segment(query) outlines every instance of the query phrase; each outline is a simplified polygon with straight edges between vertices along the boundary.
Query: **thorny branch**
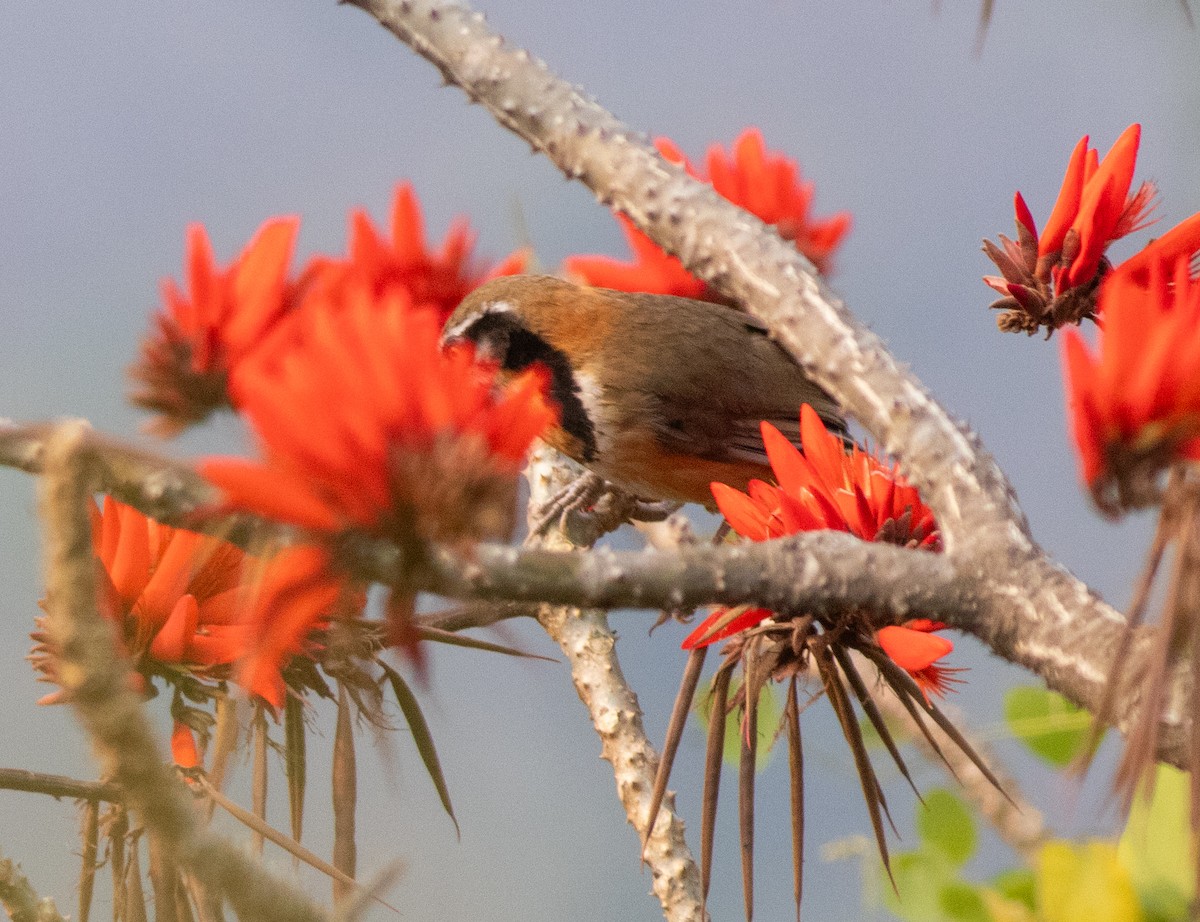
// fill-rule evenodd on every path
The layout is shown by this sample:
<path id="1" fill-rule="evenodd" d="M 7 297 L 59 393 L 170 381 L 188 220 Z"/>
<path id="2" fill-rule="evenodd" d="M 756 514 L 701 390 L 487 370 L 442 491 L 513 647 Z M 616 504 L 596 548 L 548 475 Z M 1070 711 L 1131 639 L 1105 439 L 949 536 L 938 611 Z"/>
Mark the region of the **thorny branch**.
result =
<path id="1" fill-rule="evenodd" d="M 962 620 L 976 603 L 971 582 L 955 571 L 945 556 L 861 541 L 838 532 L 809 532 L 772 542 L 733 546 L 694 545 L 675 551 L 615 551 L 605 548 L 585 552 L 482 544 L 475 548 L 469 563 L 443 549 L 430 556 L 425 572 L 409 574 L 397 548 L 385 541 L 360 541 L 344 548 L 342 557 L 364 578 L 391 584 L 399 579 L 416 588 L 452 597 L 495 602 L 545 602 L 599 608 L 687 609 L 714 603 L 746 603 L 781 611 L 835 612 L 851 607 L 876 612 L 882 625 L 919 611 L 923 616 Z M 246 517 L 235 521 L 198 514 L 217 499 L 215 491 L 187 466 L 128 448 L 103 436 L 81 431 L 79 438 L 93 460 L 93 485 L 167 524 L 206 530 L 249 548 L 274 524 Z M 41 472 L 45 426 L 0 429 L 0 464 Z M 532 614 L 528 607 L 511 606 L 511 616 Z M 462 625 L 452 619 L 439 627 Z"/>
<path id="2" fill-rule="evenodd" d="M 1123 618 L 1035 544 L 1007 479 L 972 431 L 950 417 L 921 384 L 837 298 L 802 255 L 753 217 L 659 157 L 646 136 L 635 133 L 568 83 L 551 74 L 545 64 L 488 29 L 481 14 L 450 0 L 350 0 L 436 66 L 446 80 L 489 109 L 494 118 L 548 157 L 566 176 L 579 180 L 682 261 L 686 267 L 768 323 L 781 344 L 899 463 L 937 516 L 951 565 L 971 582 L 979 604 L 945 621 L 980 638 L 1000 655 L 1037 673 L 1053 688 L 1093 711 L 1100 703 Z M 1189 718 L 1178 703 L 1189 678 L 1181 668 L 1164 722 L 1158 755 L 1179 765 Z M 1115 722 L 1121 728 L 1139 711 L 1136 687 L 1119 699 Z M 1136 675 L 1147 644 L 1138 641 L 1127 675 Z"/>
<path id="3" fill-rule="evenodd" d="M 465 5 L 429 0 L 352 0 L 429 60 L 505 125 L 682 259 L 687 267 L 763 319 L 800 365 L 897 458 L 938 517 L 947 551 L 939 557 L 814 534 L 737 550 L 697 548 L 655 555 L 582 554 L 483 547 L 469 565 L 443 552 L 416 583 L 445 594 L 519 602 L 532 600 L 597 607 L 646 606 L 679 608 L 706 602 L 752 602 L 777 609 L 863 606 L 887 620 L 919 610 L 976 635 L 1000 655 L 1027 667 L 1082 705 L 1094 708 L 1100 700 L 1123 619 L 1036 546 L 1006 478 L 972 432 L 954 420 L 850 313 L 800 255 L 757 221 L 659 157 L 651 146 L 520 48 L 511 48 Z M 0 435 L 0 462 L 34 471 L 44 469 L 52 623 L 64 652 L 64 680 L 112 775 L 178 858 L 218 883 L 242 915 L 252 918 L 320 918 L 316 911 L 235 851 L 197 828 L 185 791 L 168 775 L 141 713 L 95 608 L 89 532 L 83 499 L 100 487 L 163 521 L 220 531 L 225 538 L 244 543 L 261 523 L 197 520 L 194 513 L 214 500 L 213 492 L 188 469 L 87 435 L 74 425 L 47 442 L 45 432 L 12 429 Z M 598 612 L 544 611 L 541 620 L 570 657 L 577 687 L 603 738 L 630 821 L 640 823 L 656 757 L 642 733 L 636 699 L 621 678 Z M 658 824 L 667 840 L 654 864 L 656 889 L 670 918 L 697 918 L 694 868 L 674 817 L 664 811 Z M 391 582 L 404 564 L 395 548 L 353 548 L 364 575 Z M 1160 757 L 1179 763 L 1188 719 L 1174 706 L 1164 720 Z M 1137 693 L 1123 696 L 1119 725 L 1138 707 Z M 1132 676 L 1147 644 L 1139 637 Z"/>
<path id="4" fill-rule="evenodd" d="M 624 678 L 616 652 L 616 636 L 609 626 L 605 610 L 543 605 L 538 614 L 539 623 L 559 645 L 569 663 L 574 684 L 602 744 L 602 756 L 612 764 L 618 794 L 629 821 L 645 845 L 642 856 L 653 876 L 653 889 L 669 922 L 705 922 L 698 869 L 684 838 L 683 823 L 674 812 L 673 798 L 668 797 L 659 811 L 651 835 L 647 835 L 648 814 L 659 757 L 645 733 L 638 699 Z M 571 479 L 572 473 L 559 455 L 546 447 L 538 447 L 531 458 L 527 474 L 530 484 L 530 522 L 539 515 L 544 504 Z M 573 547 L 559 529 L 551 529 L 541 541 L 545 547 L 563 549 Z"/>

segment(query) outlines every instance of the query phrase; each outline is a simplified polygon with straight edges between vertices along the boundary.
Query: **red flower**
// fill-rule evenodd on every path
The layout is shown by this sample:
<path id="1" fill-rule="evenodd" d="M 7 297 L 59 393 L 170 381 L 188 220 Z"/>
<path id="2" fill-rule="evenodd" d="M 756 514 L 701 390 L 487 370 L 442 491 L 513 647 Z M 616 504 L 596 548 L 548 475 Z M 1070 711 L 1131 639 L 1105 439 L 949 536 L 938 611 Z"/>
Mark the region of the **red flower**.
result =
<path id="1" fill-rule="evenodd" d="M 392 217 L 392 241 L 380 236 L 363 210 L 351 214 L 349 254 L 345 259 L 315 257 L 295 280 L 288 273 L 299 224 L 298 218 L 275 218 L 265 223 L 238 258 L 227 269 L 216 266 L 204 227 L 194 224 L 188 230 L 186 294 L 171 279 L 163 283 L 163 309 L 152 318 L 152 330 L 142 343 L 139 359 L 129 371 L 135 383 L 132 402 L 158 414 L 151 426 L 161 434 L 172 435 L 224 405 L 240 409 L 228 381 L 252 359 L 277 358 L 292 342 L 291 320 L 300 312 L 321 309 L 341 300 L 347 288 L 366 286 L 379 295 L 396 289 L 415 303 L 432 307 L 443 320 L 474 287 L 491 278 L 523 271 L 527 254 L 517 251 L 493 267 L 471 260 L 474 236 L 464 219 L 454 224 L 437 250 L 428 248 L 418 199 L 409 183 L 397 185 Z"/>
<path id="2" fill-rule="evenodd" d="M 338 294 L 343 303 L 314 306 L 295 317 L 294 344 L 273 363 L 250 363 L 235 380 L 235 393 L 258 437 L 263 461 L 211 457 L 200 464 L 202 473 L 225 491 L 227 509 L 248 511 L 300 527 L 326 545 L 347 530 L 390 539 L 418 559 L 426 540 L 456 542 L 509 535 L 513 522 L 518 467 L 532 441 L 556 415 L 544 392 L 546 377 L 542 368 L 530 369 L 497 393 L 493 370 L 474 365 L 470 348 L 439 349 L 441 319 L 435 309 L 415 308 L 399 288 L 378 297 L 366 286 L 353 286 Z M 397 638 L 413 646 L 403 595 L 393 597 L 391 615 Z M 302 632 L 301 622 L 285 628 L 291 638 Z"/>
<path id="3" fill-rule="evenodd" d="M 754 127 L 743 132 L 736 140 L 729 155 L 718 145 L 710 146 L 706 156 L 707 177 L 719 194 L 749 211 L 773 227 L 786 240 L 794 241 L 798 249 L 813 262 L 822 274 L 829 274 L 832 255 L 850 229 L 852 219 L 848 212 L 842 212 L 825 219 L 815 220 L 809 217 L 814 185 L 800 180 L 798 167 L 795 161 L 781 154 L 768 152 L 761 132 Z M 659 146 L 668 159 L 684 164 L 694 174 L 694 170 L 680 151 L 663 138 Z"/>
<path id="4" fill-rule="evenodd" d="M 945 628 L 941 622 L 935 622 L 928 619 L 912 619 L 899 626 L 891 625 L 881 628 L 875 635 L 876 642 L 895 663 L 910 674 L 928 701 L 930 693 L 943 697 L 952 686 L 962 680 L 953 677 L 960 669 L 938 665 L 938 661 L 954 650 L 952 642 L 931 632 Z"/>
<path id="5" fill-rule="evenodd" d="M 1152 182 L 1143 182 L 1134 192 L 1130 192 L 1140 138 L 1140 125 L 1132 124 L 1122 134 L 1102 161 L 1085 135 L 1072 153 L 1057 201 L 1040 236 L 1029 209 L 1019 191 L 1015 196 L 1017 241 L 1000 235 L 1002 247 L 985 240 L 984 251 L 1003 273 L 999 276 L 984 276 L 984 282 L 1004 296 L 990 306 L 1003 310 L 998 322 L 1002 330 L 1033 332 L 1044 326 L 1049 332 L 1065 324 L 1075 324 L 1096 314 L 1096 288 L 1111 266 L 1105 254 L 1109 244 L 1150 224 L 1156 189 Z M 1173 253 L 1192 255 L 1200 248 L 1200 222 L 1194 217 L 1166 235 Z"/>
<path id="6" fill-rule="evenodd" d="M 132 508 L 106 497 L 102 511 L 93 505 L 93 540 L 101 566 L 100 605 L 106 616 L 121 627 L 121 639 L 138 669 L 152 669 L 155 665 L 176 666 L 199 672 L 233 663 L 245 648 L 246 628 L 240 617 L 239 597 L 246 556 L 239 548 L 220 539 L 158 523 Z"/>
<path id="7" fill-rule="evenodd" d="M 190 769 L 199 767 L 201 762 L 198 749 L 193 732 L 189 726 L 181 721 L 176 720 L 173 725 L 173 729 L 170 743 L 174 763 L 182 768 Z"/>
<path id="8" fill-rule="evenodd" d="M 257 346 L 288 309 L 291 292 L 288 271 L 299 223 L 298 218 L 288 217 L 267 220 L 240 255 L 228 268 L 217 267 L 205 229 L 199 224 L 189 225 L 187 240 L 187 292 L 181 290 L 172 279 L 163 282 L 163 309 L 152 317 L 152 331 L 142 342 L 139 358 L 129 371 L 136 387 L 130 398 L 135 404 L 158 414 L 151 426 L 163 434 L 175 434 L 185 426 L 202 420 L 216 409 L 227 404 L 226 382 L 231 371 Z"/>
<path id="9" fill-rule="evenodd" d="M 1134 194 L 1130 192 L 1142 127 L 1135 123 L 1125 130 L 1101 162 L 1095 149 L 1089 149 L 1086 134 L 1078 143 L 1071 157 L 1060 193 L 1039 241 L 1038 258 L 1052 257 L 1052 275 L 1059 290 L 1084 284 L 1095 277 L 1104 253 L 1110 243 L 1147 225 L 1155 191 L 1154 183 L 1144 182 Z"/>
<path id="10" fill-rule="evenodd" d="M 851 218 L 846 211 L 818 221 L 809 216 L 814 184 L 800 181 L 796 162 L 780 154 L 767 152 L 760 130 L 752 128 L 742 132 L 729 153 L 718 145 L 711 146 L 706 159 L 707 175 L 695 168 L 669 139 L 660 138 L 655 143 L 665 158 L 681 165 L 694 177 L 710 182 L 716 192 L 773 226 L 785 240 L 794 241 L 798 249 L 815 264 L 820 272 L 829 274 L 832 255 L 850 228 Z M 635 258 L 631 264 L 602 256 L 579 256 L 566 259 L 567 272 L 588 284 L 622 290 L 667 294 L 717 301 L 722 297 L 684 269 L 679 260 L 663 251 L 623 216 L 617 216 Z"/>
<path id="11" fill-rule="evenodd" d="M 840 438 L 828 432 L 814 410 L 806 404 L 801 408 L 800 426 L 803 454 L 770 423 L 761 424 L 764 443 L 778 486 L 751 480 L 748 495 L 718 482 L 711 485 L 715 501 L 733 529 L 741 536 L 760 541 L 808 530 L 830 529 L 848 532 L 868 541 L 883 541 L 908 546 L 940 550 L 940 540 L 931 511 L 922 503 L 916 490 L 891 468 L 855 446 L 848 455 Z"/>
<path id="12" fill-rule="evenodd" d="M 240 549 L 217 538 L 157 523 L 130 507 L 106 497 L 102 511 L 92 503 L 93 543 L 98 564 L 100 610 L 117 628 L 117 639 L 134 667 L 139 689 L 146 689 L 148 676 L 159 675 L 171 682 L 184 675 L 222 680 L 247 650 L 251 630 L 243 618 L 244 602 L 242 581 L 248 558 Z M 43 681 L 56 682 L 59 672 L 58 655 L 40 620 L 32 635 L 35 645 L 29 657 Z M 171 747 L 176 764 L 194 768 L 199 763 L 195 741 L 186 723 L 176 720 Z M 283 684 L 277 668 L 273 674 L 264 671 L 245 687 L 252 693 L 270 698 L 275 687 Z M 49 704 L 64 701 L 63 691 L 46 694 L 38 703 Z"/>
<path id="13" fill-rule="evenodd" d="M 1200 282 L 1191 276 L 1189 256 L 1173 254 L 1170 234 L 1109 274 L 1098 295 L 1104 319 L 1098 355 L 1093 354 L 1078 331 L 1067 331 L 1062 347 L 1070 418 L 1083 478 L 1099 507 L 1111 514 L 1158 500 L 1157 475 L 1176 459 L 1200 460 Z"/>
<path id="14" fill-rule="evenodd" d="M 879 541 L 940 551 L 940 539 L 932 513 L 892 467 L 856 447 L 847 455 L 840 438 L 828 432 L 814 410 L 807 404 L 801 407 L 800 426 L 803 454 L 770 423 L 761 424 L 764 443 L 778 486 L 752 480 L 746 494 L 719 482 L 711 485 L 718 507 L 736 533 L 753 541 L 769 540 L 803 531 L 830 529 L 847 532 L 868 541 Z M 884 628 L 887 639 L 906 661 L 897 660 L 925 689 L 940 691 L 946 683 L 935 679 L 934 663 L 953 648 L 949 640 L 926 637 L 924 645 L 894 640 L 908 636 L 895 631 L 927 632 L 941 627 L 920 619 L 902 628 Z M 773 615 L 770 610 L 741 608 L 717 610 L 682 643 L 685 649 L 705 646 L 757 625 Z M 918 653 L 934 652 L 935 647 L 942 651 L 925 662 Z M 886 653 L 893 654 L 881 637 Z"/>
<path id="15" fill-rule="evenodd" d="M 305 282 L 319 289 L 366 283 L 378 295 L 395 288 L 403 290 L 415 305 L 433 307 L 442 322 L 474 288 L 493 278 L 522 273 L 529 255 L 523 250 L 515 251 L 494 266 L 471 259 L 476 237 L 465 218 L 456 220 L 437 249 L 430 249 L 426 238 L 420 204 L 410 183 L 401 183 L 396 187 L 391 216 L 391 241 L 379 234 L 366 211 L 357 208 L 350 214 L 349 255 L 344 259 L 317 258 L 306 272 Z"/>

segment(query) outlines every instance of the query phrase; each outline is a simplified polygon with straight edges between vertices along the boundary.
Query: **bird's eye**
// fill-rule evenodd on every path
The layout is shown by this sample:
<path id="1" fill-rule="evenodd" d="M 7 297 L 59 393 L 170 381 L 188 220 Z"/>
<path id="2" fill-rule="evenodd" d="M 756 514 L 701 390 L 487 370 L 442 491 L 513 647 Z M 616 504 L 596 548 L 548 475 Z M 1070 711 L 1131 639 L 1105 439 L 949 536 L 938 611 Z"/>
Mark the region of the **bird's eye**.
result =
<path id="1" fill-rule="evenodd" d="M 479 335 L 475 337 L 477 359 L 496 363 L 503 367 L 507 366 L 510 341 L 510 330 L 505 326 L 493 325 L 488 329 L 479 331 Z"/>

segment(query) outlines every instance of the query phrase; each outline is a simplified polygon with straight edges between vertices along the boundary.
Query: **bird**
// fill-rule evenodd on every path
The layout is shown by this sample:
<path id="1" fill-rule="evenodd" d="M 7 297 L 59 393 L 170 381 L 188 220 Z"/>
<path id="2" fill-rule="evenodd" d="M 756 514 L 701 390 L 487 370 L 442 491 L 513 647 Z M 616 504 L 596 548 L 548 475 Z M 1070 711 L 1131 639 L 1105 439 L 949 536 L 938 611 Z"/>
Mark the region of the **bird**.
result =
<path id="1" fill-rule="evenodd" d="M 710 483 L 718 481 L 744 491 L 752 479 L 769 480 L 772 475 L 759 428 L 768 421 L 799 447 L 799 407 L 807 402 L 830 430 L 846 438 L 846 425 L 835 401 L 803 372 L 756 317 L 732 307 L 675 296 L 628 292 L 580 285 L 547 275 L 514 275 L 492 279 L 473 290 L 445 320 L 442 343 L 473 342 L 477 360 L 496 363 L 500 381 L 539 362 L 549 373 L 549 395 L 560 405 L 560 422 L 543 433 L 543 441 L 630 495 L 651 501 L 692 502 L 714 509 Z"/>

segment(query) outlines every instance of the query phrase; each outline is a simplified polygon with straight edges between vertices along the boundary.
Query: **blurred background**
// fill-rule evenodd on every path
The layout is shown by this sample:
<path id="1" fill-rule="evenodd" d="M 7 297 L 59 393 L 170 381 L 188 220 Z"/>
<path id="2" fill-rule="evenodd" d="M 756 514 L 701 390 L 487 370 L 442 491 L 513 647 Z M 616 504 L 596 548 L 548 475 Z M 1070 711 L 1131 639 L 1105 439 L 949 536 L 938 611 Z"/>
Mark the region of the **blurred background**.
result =
<path id="1" fill-rule="evenodd" d="M 1176 0 L 999 0 L 981 51 L 977 47 L 977 3 L 782 0 L 582 3 L 571 0 L 491 0 L 481 5 L 493 25 L 639 129 L 671 137 L 695 159 L 754 124 L 816 183 L 816 215 L 851 210 L 855 228 L 837 256 L 833 286 L 954 413 L 972 423 L 1010 476 L 1041 543 L 1118 607 L 1124 605 L 1150 535 L 1148 517 L 1111 525 L 1093 513 L 1078 485 L 1065 427 L 1057 344 L 996 332 L 980 238 L 1013 233 L 1012 192 L 1020 188 L 1040 222 L 1048 215 L 1072 145 L 1086 132 L 1103 153 L 1129 122 L 1145 125 L 1136 178 L 1159 182 L 1161 229 L 1200 209 L 1199 37 Z M 20 421 L 82 415 L 103 431 L 138 440 L 139 415 L 124 403 L 125 372 L 165 275 L 180 275 L 185 224 L 203 221 L 222 261 L 233 256 L 268 215 L 301 214 L 300 254 L 343 251 L 348 209 L 363 204 L 383 223 L 397 180 L 413 180 L 435 241 L 455 215 L 469 214 L 484 252 L 496 258 L 529 239 L 547 269 L 573 253 L 626 254 L 616 223 L 588 194 L 438 81 L 437 73 L 359 11 L 324 0 L 210 0 L 204 3 L 126 1 L 119 3 L 0 5 L 0 413 Z M 407 918 L 525 920 L 661 918 L 596 740 L 564 666 L 435 649 L 430 687 L 423 695 L 463 832 L 458 841 L 404 732 L 392 734 L 391 753 L 360 752 L 360 877 L 400 857 L 408 870 L 388 898 Z M 23 659 L 42 586 L 33 479 L 8 469 L 0 472 L 0 582 L 3 586 L 0 765 L 91 778 L 96 771 L 69 710 L 34 706 L 42 691 Z M 872 849 L 858 847 L 870 830 L 848 751 L 825 705 L 805 713 L 809 802 L 805 918 L 882 917 Z M 956 701 L 1062 835 L 1110 834 L 1119 823 L 1104 799 L 1111 749 L 1086 785 L 1062 779 L 1007 740 L 1001 717 L 1004 689 L 1033 679 L 963 638 L 952 660 L 970 670 Z M 75 805 L 0 790 L 0 848 L 69 913 L 78 869 Z M 643 705 L 651 738 L 660 741 L 683 664 L 683 626 L 669 624 L 647 637 L 654 613 L 618 612 L 621 659 Z M 792 916 L 785 769 L 780 758 L 759 777 L 758 919 Z M 326 736 L 310 743 L 308 845 L 328 854 L 328 760 L 334 717 L 328 708 L 316 719 Z M 720 819 L 713 918 L 741 916 L 734 797 L 728 796 Z M 687 733 L 673 776 L 683 817 L 697 830 L 703 739 Z M 163 450 L 182 456 L 245 449 L 233 420 L 220 419 Z M 882 769 L 905 848 L 917 803 L 891 770 Z M 1016 860 L 988 837 L 967 871 L 982 878 Z M 534 625 L 511 624 L 504 638 L 547 656 L 558 652 Z M 282 784 L 272 794 L 272 821 L 287 827 Z M 1119 260 L 1149 239 L 1145 232 L 1112 248 Z M 937 768 L 918 765 L 923 786 L 945 783 Z"/>

